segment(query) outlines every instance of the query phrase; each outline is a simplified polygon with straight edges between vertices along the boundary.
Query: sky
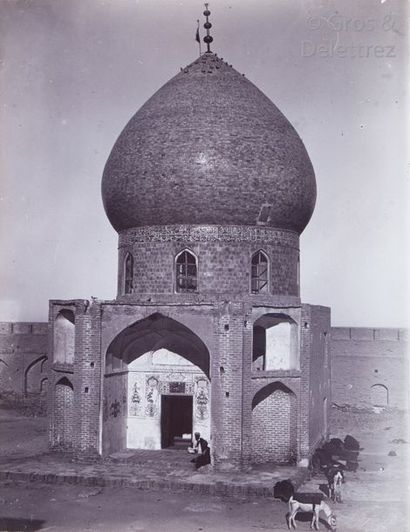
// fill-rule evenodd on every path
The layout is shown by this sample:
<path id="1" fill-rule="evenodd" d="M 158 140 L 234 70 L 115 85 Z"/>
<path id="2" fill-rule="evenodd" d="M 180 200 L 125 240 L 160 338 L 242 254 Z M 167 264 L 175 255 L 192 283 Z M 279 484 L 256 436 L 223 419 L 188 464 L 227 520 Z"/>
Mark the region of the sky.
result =
<path id="1" fill-rule="evenodd" d="M 198 18 L 203 22 L 203 3 L 193 0 L 0 0 L 0 321 L 47 321 L 49 299 L 116 298 L 117 236 L 104 213 L 100 191 L 103 168 L 113 145 L 128 120 L 157 89 L 199 56 L 195 35 Z M 405 212 L 409 210 L 408 57 L 407 1 L 401 0 L 217 0 L 209 4 L 214 42 L 211 48 L 261 89 L 289 119 L 303 140 L 316 172 L 318 196 L 314 215 L 301 237 L 301 301 L 332 307 L 332 326 L 379 327 L 403 327 L 409 324 L 409 219 Z"/>

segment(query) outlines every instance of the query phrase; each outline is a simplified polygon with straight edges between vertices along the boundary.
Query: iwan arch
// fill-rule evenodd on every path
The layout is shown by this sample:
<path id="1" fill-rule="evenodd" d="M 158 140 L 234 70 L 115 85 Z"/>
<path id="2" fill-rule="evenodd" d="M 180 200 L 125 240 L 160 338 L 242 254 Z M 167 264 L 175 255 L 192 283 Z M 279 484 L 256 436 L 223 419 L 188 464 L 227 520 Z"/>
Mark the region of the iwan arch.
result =
<path id="1" fill-rule="evenodd" d="M 301 303 L 299 280 L 299 237 L 313 213 L 316 196 L 315 174 L 303 143 L 283 114 L 248 80 L 214 54 L 208 51 L 164 85 L 131 119 L 116 142 L 106 164 L 102 182 L 102 195 L 106 213 L 118 236 L 118 293 L 114 301 L 54 300 L 50 302 L 50 443 L 53 448 L 71 449 L 77 454 L 106 455 L 124 449 L 160 449 L 175 445 L 181 438 L 198 430 L 209 440 L 213 466 L 267 462 L 305 464 L 316 445 L 326 436 L 330 391 L 330 366 L 329 351 L 330 309 Z"/>

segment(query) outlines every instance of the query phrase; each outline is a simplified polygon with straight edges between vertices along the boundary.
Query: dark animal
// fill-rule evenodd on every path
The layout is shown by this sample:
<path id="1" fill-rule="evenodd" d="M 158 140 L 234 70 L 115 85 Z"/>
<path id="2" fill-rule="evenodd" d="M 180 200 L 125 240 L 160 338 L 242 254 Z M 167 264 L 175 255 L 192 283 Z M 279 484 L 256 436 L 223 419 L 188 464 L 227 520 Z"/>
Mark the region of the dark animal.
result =
<path id="1" fill-rule="evenodd" d="M 290 498 L 294 495 L 294 488 L 292 482 L 289 480 L 284 480 L 276 483 L 274 487 L 274 498 L 276 498 L 280 499 L 284 502 L 288 502 Z"/>
<path id="2" fill-rule="evenodd" d="M 346 450 L 356 451 L 360 451 L 360 445 L 358 441 L 353 437 L 347 434 L 344 440 L 344 446 Z"/>
<path id="3" fill-rule="evenodd" d="M 344 450 L 344 445 L 343 441 L 339 438 L 333 438 L 328 442 L 332 447 L 332 448 L 340 452 L 343 452 Z"/>
<path id="4" fill-rule="evenodd" d="M 337 461 L 332 458 L 332 454 L 330 454 L 329 450 L 325 448 L 321 448 L 316 450 L 312 457 L 311 462 L 311 468 L 314 473 L 321 471 L 325 471 L 331 468 L 338 468 L 343 469 L 344 465 Z"/>

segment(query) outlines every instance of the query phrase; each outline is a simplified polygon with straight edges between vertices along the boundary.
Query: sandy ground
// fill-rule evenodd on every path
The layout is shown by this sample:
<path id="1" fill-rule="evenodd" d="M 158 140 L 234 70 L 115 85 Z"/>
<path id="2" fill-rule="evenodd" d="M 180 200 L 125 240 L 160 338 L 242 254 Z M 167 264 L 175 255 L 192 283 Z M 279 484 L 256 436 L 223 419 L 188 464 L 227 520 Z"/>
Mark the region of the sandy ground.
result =
<path id="1" fill-rule="evenodd" d="M 178 494 L 122 488 L 92 488 L 74 485 L 53 485 L 2 481 L 0 485 L 0 531 L 39 530 L 51 530 L 61 532 L 84 531 L 120 532 L 124 531 L 177 532 L 248 532 L 260 530 L 287 531 L 285 517 L 288 505 L 268 498 L 248 499 L 232 499 L 191 494 Z M 348 432 L 359 440 L 362 448 L 357 473 L 346 473 L 346 482 L 343 487 L 343 504 L 330 503 L 337 516 L 338 532 L 410 532 L 409 511 L 409 484 L 410 448 L 407 426 L 408 416 L 395 412 L 368 413 L 358 412 L 344 412 L 332 408 L 332 436 L 343 438 Z M 2 456 L 18 458 L 47 451 L 45 418 L 30 418 L 18 416 L 14 411 L 0 409 L 0 447 Z M 316 476 L 307 482 L 300 490 L 317 492 L 324 483 L 324 477 Z M 298 530 L 309 530 L 309 522 L 302 514 L 298 521 Z M 326 525 L 322 522 L 321 529 L 326 529 Z"/>
<path id="2" fill-rule="evenodd" d="M 371 532 L 387 532 L 396 531 L 404 532 L 410 530 L 410 506 L 408 502 L 410 498 L 410 441 L 408 427 L 408 415 L 396 411 L 370 412 L 344 412 L 332 408 L 331 428 L 333 437 L 344 439 L 346 434 L 350 434 L 358 439 L 363 450 L 359 453 L 359 469 L 355 472 L 346 472 L 346 481 L 343 487 L 343 504 L 331 503 L 339 521 L 337 531 L 350 532 L 362 531 Z M 319 476 L 312 479 L 303 486 L 303 491 L 316 491 L 325 479 Z"/>

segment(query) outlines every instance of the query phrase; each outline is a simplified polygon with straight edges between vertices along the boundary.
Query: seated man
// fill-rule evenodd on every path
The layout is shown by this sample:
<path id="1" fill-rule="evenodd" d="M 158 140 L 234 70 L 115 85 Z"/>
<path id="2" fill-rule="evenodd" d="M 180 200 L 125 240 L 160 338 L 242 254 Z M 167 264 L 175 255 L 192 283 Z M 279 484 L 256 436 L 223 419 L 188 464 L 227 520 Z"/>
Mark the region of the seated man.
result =
<path id="1" fill-rule="evenodd" d="M 201 438 L 200 439 L 200 434 L 199 432 L 195 432 L 194 435 L 194 439 L 191 447 L 188 447 L 188 452 L 191 454 L 197 454 L 200 449 L 200 446 L 199 441 Z"/>
<path id="2" fill-rule="evenodd" d="M 188 449 L 190 453 L 191 452 L 198 454 L 198 456 L 192 459 L 191 462 L 195 463 L 196 470 L 197 469 L 202 466 L 210 463 L 210 449 L 207 440 L 201 437 L 199 431 L 194 434 L 195 439 L 193 447 Z M 190 451 L 191 448 L 193 451 Z"/>

